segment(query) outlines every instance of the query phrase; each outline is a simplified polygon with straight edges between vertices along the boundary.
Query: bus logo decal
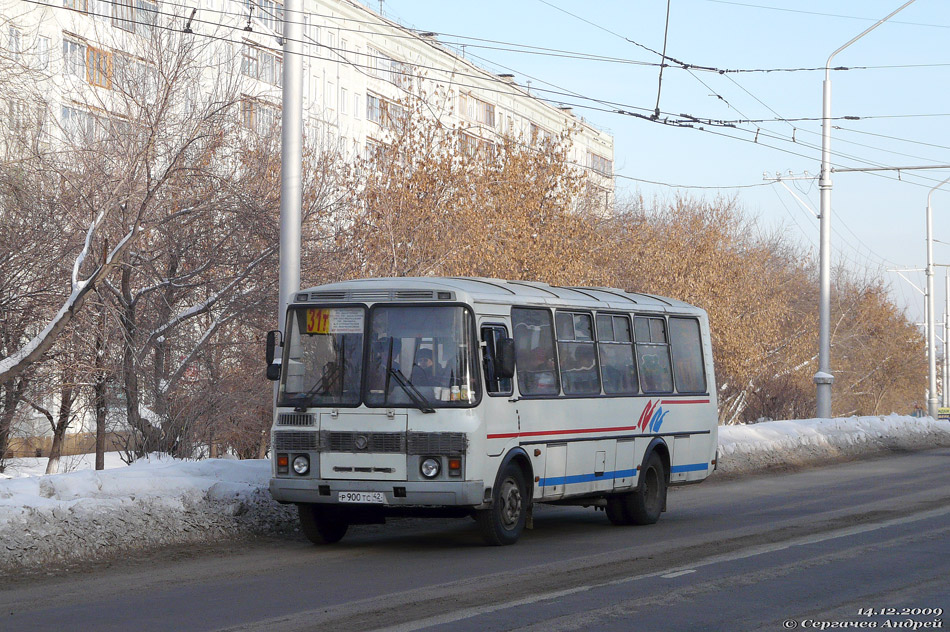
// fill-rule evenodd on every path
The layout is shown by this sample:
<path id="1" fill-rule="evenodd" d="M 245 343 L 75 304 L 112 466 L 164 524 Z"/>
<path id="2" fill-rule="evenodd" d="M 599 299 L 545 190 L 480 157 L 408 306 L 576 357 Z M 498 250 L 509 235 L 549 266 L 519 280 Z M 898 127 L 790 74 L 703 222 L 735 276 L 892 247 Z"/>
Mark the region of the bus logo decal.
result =
<path id="1" fill-rule="evenodd" d="M 649 401 L 642 412 L 639 419 L 637 426 L 642 432 L 649 428 L 650 432 L 655 433 L 659 431 L 661 425 L 669 411 L 665 411 L 660 404 L 663 403 L 660 399 L 656 401 Z"/>

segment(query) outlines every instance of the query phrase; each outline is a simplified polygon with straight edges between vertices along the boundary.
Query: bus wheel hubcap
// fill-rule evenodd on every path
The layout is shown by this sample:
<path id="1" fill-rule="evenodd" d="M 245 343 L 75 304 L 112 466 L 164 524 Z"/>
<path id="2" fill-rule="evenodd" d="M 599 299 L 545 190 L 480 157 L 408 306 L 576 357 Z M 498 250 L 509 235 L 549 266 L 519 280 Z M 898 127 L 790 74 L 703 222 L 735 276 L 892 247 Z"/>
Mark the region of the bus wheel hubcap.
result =
<path id="1" fill-rule="evenodd" d="M 522 510 L 522 501 L 520 491 L 514 480 L 507 478 L 502 485 L 500 500 L 502 504 L 500 516 L 505 527 L 510 528 L 515 526 L 519 520 Z"/>

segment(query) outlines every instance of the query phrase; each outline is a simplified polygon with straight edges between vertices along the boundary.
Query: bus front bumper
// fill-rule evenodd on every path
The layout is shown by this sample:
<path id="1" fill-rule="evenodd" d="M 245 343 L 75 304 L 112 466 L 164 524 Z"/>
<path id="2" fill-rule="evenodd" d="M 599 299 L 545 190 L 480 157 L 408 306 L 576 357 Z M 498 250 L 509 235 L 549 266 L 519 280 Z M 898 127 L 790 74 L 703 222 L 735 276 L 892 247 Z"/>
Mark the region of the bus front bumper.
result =
<path id="1" fill-rule="evenodd" d="M 301 478 L 285 478 L 275 477 L 270 480 L 269 488 L 274 500 L 284 503 L 339 503 L 339 492 L 378 492 L 384 495 L 385 503 L 381 506 L 469 506 L 474 507 L 483 505 L 486 493 L 486 484 L 481 481 L 380 481 L 328 480 Z"/>

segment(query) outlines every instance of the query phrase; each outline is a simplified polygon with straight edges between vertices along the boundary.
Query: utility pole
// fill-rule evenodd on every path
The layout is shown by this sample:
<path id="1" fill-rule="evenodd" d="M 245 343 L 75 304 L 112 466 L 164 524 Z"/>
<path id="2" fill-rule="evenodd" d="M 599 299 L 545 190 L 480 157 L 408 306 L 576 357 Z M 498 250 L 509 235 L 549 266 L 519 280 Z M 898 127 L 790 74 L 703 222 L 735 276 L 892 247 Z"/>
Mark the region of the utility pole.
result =
<path id="1" fill-rule="evenodd" d="M 300 266 L 302 207 L 302 47 L 302 0 L 286 0 L 284 4 L 283 45 L 283 73 L 281 147 L 281 173 L 278 328 L 284 332 L 287 306 L 299 288 L 300 280 Z"/>
<path id="2" fill-rule="evenodd" d="M 819 367 L 813 378 L 816 385 L 817 417 L 822 418 L 831 417 L 831 401 L 833 377 L 830 366 L 830 324 L 831 226 L 830 222 L 832 189 L 830 155 L 831 129 L 831 90 L 830 69 L 832 60 L 837 54 L 880 25 L 916 0 L 909 0 L 896 10 L 861 33 L 833 52 L 827 59 L 823 84 L 821 172 L 819 180 L 820 198 L 820 254 L 819 323 Z"/>
<path id="3" fill-rule="evenodd" d="M 944 317 L 944 353 L 942 391 L 942 406 L 946 408 L 950 405 L 950 378 L 950 267 L 945 272 L 945 297 L 946 303 Z"/>
<path id="4" fill-rule="evenodd" d="M 931 198 L 934 192 L 949 181 L 950 176 L 932 188 L 928 193 L 926 213 L 927 239 L 927 269 L 926 273 L 927 285 L 927 338 L 928 360 L 928 415 L 935 419 L 937 418 L 936 367 L 935 320 L 935 304 L 933 292 L 933 247 L 932 214 Z"/>

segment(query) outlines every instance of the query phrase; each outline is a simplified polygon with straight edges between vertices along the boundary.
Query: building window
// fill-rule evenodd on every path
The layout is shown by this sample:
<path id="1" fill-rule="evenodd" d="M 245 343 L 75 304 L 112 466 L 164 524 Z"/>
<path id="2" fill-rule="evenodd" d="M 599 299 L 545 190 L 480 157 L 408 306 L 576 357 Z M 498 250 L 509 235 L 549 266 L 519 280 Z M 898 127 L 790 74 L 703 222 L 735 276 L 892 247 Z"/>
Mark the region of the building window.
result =
<path id="1" fill-rule="evenodd" d="M 317 57 L 324 57 L 324 52 L 320 44 L 320 27 L 314 24 L 311 27 L 310 39 L 314 49 L 314 55 Z"/>
<path id="2" fill-rule="evenodd" d="M 89 13 L 95 18 L 101 20 L 109 20 L 112 18 L 113 10 L 113 0 L 86 0 Z"/>
<path id="3" fill-rule="evenodd" d="M 494 128 L 495 126 L 495 109 L 494 105 L 477 99 L 477 108 L 476 113 L 478 122 L 489 127 Z"/>
<path id="4" fill-rule="evenodd" d="M 63 6 L 66 8 L 78 11 L 85 12 L 87 11 L 87 0 L 63 0 Z"/>
<path id="5" fill-rule="evenodd" d="M 88 47 L 86 55 L 86 69 L 87 81 L 93 85 L 111 89 L 112 65 L 112 54 L 104 50 Z"/>
<path id="6" fill-rule="evenodd" d="M 278 35 L 282 35 L 283 31 L 283 8 L 282 4 L 268 0 L 244 0 L 244 4 L 245 12 L 251 17 L 256 19 L 272 31 Z"/>
<path id="7" fill-rule="evenodd" d="M 14 62 L 19 62 L 21 58 L 22 47 L 22 40 L 20 30 L 13 26 L 9 26 L 9 35 L 8 42 L 9 40 L 8 50 Z"/>
<path id="8" fill-rule="evenodd" d="M 64 74 L 86 79 L 86 48 L 84 44 L 63 38 L 63 70 Z"/>
<path id="9" fill-rule="evenodd" d="M 135 31 L 135 13 L 133 0 L 115 0 L 113 7 L 113 15 L 112 24 L 117 28 L 131 32 Z"/>
<path id="10" fill-rule="evenodd" d="M 609 178 L 612 174 L 612 161 L 600 155 L 590 151 L 588 151 L 588 164 L 591 169 L 601 175 Z"/>
<path id="11" fill-rule="evenodd" d="M 479 139 L 472 135 L 465 132 L 460 132 L 459 142 L 461 151 L 465 154 L 472 156 L 478 151 L 478 147 Z"/>
<path id="12" fill-rule="evenodd" d="M 43 36 L 38 36 L 36 46 L 36 51 L 34 59 L 34 67 L 39 70 L 45 70 L 49 68 L 50 54 L 50 38 Z"/>
<path id="13" fill-rule="evenodd" d="M 262 136 L 270 134 L 277 124 L 279 119 L 279 108 L 256 99 L 250 98 L 243 98 L 241 104 L 241 112 L 242 122 L 244 126 Z"/>
<path id="14" fill-rule="evenodd" d="M 381 111 L 380 104 L 381 100 L 378 96 L 371 94 L 367 94 L 366 111 L 366 118 L 371 121 L 377 123 L 381 123 Z"/>
<path id="15" fill-rule="evenodd" d="M 354 118 L 359 119 L 360 117 L 360 106 L 362 97 L 359 93 L 355 93 L 353 101 L 353 114 Z"/>
<path id="16" fill-rule="evenodd" d="M 488 103 L 469 94 L 459 94 L 459 112 L 460 116 L 470 121 L 479 123 L 489 127 L 494 128 L 496 123 L 495 108 L 494 104 Z"/>
<path id="17" fill-rule="evenodd" d="M 151 35 L 153 27 L 156 25 L 158 14 L 158 3 L 147 0 L 136 0 L 136 32 L 142 35 L 147 36 Z"/>
<path id="18" fill-rule="evenodd" d="M 73 141 L 89 141 L 93 140 L 95 122 L 93 116 L 86 112 L 70 107 L 62 106 L 61 117 L 62 127 L 68 138 Z"/>
<path id="19" fill-rule="evenodd" d="M 242 56 L 241 69 L 241 74 L 250 78 L 259 80 L 278 87 L 282 85 L 282 58 L 261 49 L 245 44 Z"/>
<path id="20" fill-rule="evenodd" d="M 347 89 L 341 87 L 340 92 L 340 107 L 341 113 L 345 115 L 348 114 L 348 107 L 349 101 L 348 99 L 349 95 Z"/>

